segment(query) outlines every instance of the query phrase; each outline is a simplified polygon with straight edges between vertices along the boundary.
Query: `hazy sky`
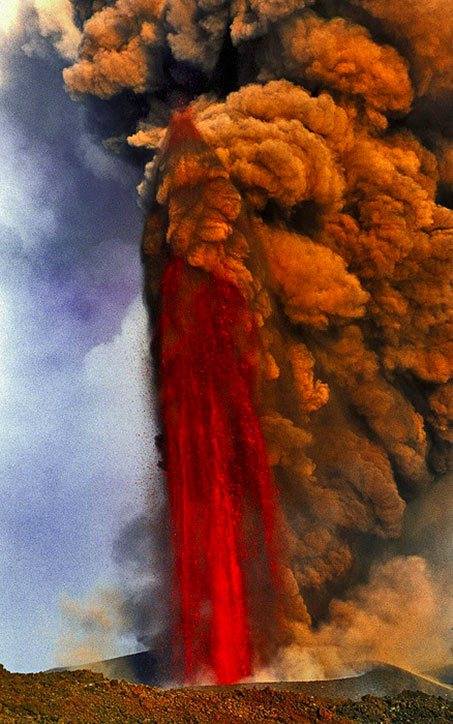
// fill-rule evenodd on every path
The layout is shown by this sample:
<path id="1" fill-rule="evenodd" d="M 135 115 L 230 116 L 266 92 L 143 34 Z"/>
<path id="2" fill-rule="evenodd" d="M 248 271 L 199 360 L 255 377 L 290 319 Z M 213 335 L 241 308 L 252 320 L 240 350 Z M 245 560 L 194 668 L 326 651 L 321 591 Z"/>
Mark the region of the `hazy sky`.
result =
<path id="1" fill-rule="evenodd" d="M 60 633 L 62 593 L 81 601 L 99 584 L 118 581 L 119 573 L 112 564 L 111 545 L 122 525 L 142 506 L 145 481 L 153 477 L 152 425 L 147 410 L 147 380 L 143 362 L 147 347 L 146 317 L 141 301 L 141 271 L 139 257 L 141 218 L 135 187 L 141 173 L 115 158 L 88 134 L 83 107 L 69 99 L 61 75 L 66 59 L 30 25 L 26 33 L 16 13 L 19 2 L 3 0 L 0 5 L 0 127 L 1 131 L 0 242 L 0 506 L 2 521 L 0 532 L 0 662 L 11 670 L 36 670 L 53 666 Z"/>

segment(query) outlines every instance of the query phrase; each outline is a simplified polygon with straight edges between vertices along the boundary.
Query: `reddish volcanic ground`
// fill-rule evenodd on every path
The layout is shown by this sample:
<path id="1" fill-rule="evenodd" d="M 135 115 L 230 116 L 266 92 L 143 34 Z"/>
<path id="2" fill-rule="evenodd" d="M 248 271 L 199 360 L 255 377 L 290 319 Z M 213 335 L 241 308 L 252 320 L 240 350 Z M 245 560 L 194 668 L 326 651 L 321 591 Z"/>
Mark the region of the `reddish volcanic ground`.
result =
<path id="1" fill-rule="evenodd" d="M 268 685 L 263 688 L 238 686 L 197 689 L 192 688 L 163 690 L 150 686 L 132 684 L 125 681 L 105 679 L 102 674 L 86 671 L 71 671 L 30 674 L 13 674 L 0 667 L 0 724 L 24 724 L 30 722 L 56 722 L 60 724 L 216 724 L 269 724 L 277 722 L 281 724 L 394 724 L 447 724 L 453 720 L 453 705 L 447 699 L 423 693 L 407 691 L 396 696 L 379 698 L 368 695 L 358 701 L 336 698 L 322 698 L 311 696 L 296 690 L 278 689 Z"/>

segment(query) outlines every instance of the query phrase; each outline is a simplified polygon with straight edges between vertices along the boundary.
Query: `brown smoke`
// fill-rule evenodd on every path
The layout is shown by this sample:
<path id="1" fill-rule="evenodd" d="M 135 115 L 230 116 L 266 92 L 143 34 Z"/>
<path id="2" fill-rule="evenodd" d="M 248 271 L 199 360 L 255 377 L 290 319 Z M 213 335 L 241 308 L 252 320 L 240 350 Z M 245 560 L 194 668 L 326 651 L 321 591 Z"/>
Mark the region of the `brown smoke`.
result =
<path id="1" fill-rule="evenodd" d="M 260 406 L 262 425 L 286 515 L 291 565 L 287 580 L 288 620 L 275 659 L 306 647 L 334 648 L 336 660 L 378 657 L 415 667 L 421 660 L 419 632 L 411 633 L 404 617 L 410 604 L 412 618 L 433 642 L 433 661 L 446 656 L 434 626 L 440 603 L 428 564 L 420 556 L 397 556 L 373 563 L 384 550 L 397 552 L 407 502 L 427 493 L 451 464 L 452 372 L 453 357 L 451 292 L 453 213 L 436 202 L 437 184 L 453 187 L 453 140 L 436 129 L 428 149 L 410 126 L 413 98 L 453 101 L 452 16 L 447 0 L 413 4 L 375 0 L 323 3 L 322 17 L 309 2 L 265 0 L 138 2 L 119 0 L 86 20 L 79 62 L 64 72 L 71 93 L 93 93 L 105 98 L 126 89 L 149 94 L 149 114 L 128 138 L 129 145 L 156 153 L 146 169 L 140 193 L 155 203 L 146 223 L 142 253 L 156 294 L 168 245 L 194 265 L 236 282 L 253 305 L 263 341 Z M 153 91 L 170 106 L 176 94 L 191 97 L 190 116 L 198 130 L 190 142 L 169 148 L 166 128 L 153 112 Z M 217 70 L 225 57 L 235 64 L 236 89 L 220 92 Z M 323 673 L 336 669 L 317 654 Z M 183 113 L 172 122 L 185 123 Z"/>
<path id="2" fill-rule="evenodd" d="M 412 670 L 436 668 L 439 661 L 448 661 L 449 655 L 448 633 L 451 611 L 445 611 L 444 607 L 449 598 L 445 581 L 433 579 L 425 560 L 417 556 L 394 558 L 372 568 L 367 585 L 358 587 L 349 592 L 348 600 L 332 600 L 329 610 L 329 620 L 316 631 L 308 629 L 304 623 L 292 618 L 293 642 L 280 648 L 267 675 L 276 678 L 299 679 L 302 673 L 308 679 L 334 678 L 340 674 L 361 673 L 362 669 L 353 662 L 384 661 Z"/>
<path id="3" fill-rule="evenodd" d="M 410 62 L 411 72 L 417 94 L 436 96 L 453 90 L 453 58 L 451 52 L 453 40 L 453 18 L 450 4 L 444 0 L 429 0 L 422 2 L 407 3 L 402 0 L 395 0 L 389 3 L 384 0 L 353 0 L 356 4 L 361 6 L 370 13 L 372 17 L 378 19 L 395 44 L 406 56 Z"/>
<path id="4" fill-rule="evenodd" d="M 158 58 L 152 55 L 153 48 L 160 45 L 160 34 L 158 20 L 162 13 L 163 0 L 152 2 L 145 0 L 120 0 L 115 5 L 102 8 L 86 21 L 79 56 L 79 62 L 64 71 L 65 82 L 73 93 L 91 93 L 103 98 L 109 97 L 127 87 L 138 93 L 145 92 L 153 74 L 153 63 L 158 64 Z"/>
<path id="5" fill-rule="evenodd" d="M 302 16 L 295 15 L 277 26 L 267 41 L 263 42 L 260 57 L 263 62 L 263 76 L 286 77 L 296 82 L 321 87 L 348 97 L 364 101 L 370 120 L 378 120 L 379 124 L 386 125 L 386 120 L 378 115 L 389 111 L 408 111 L 412 100 L 412 90 L 408 75 L 408 65 L 392 47 L 375 43 L 365 28 L 350 23 L 340 18 L 325 20 L 312 13 L 306 13 Z"/>

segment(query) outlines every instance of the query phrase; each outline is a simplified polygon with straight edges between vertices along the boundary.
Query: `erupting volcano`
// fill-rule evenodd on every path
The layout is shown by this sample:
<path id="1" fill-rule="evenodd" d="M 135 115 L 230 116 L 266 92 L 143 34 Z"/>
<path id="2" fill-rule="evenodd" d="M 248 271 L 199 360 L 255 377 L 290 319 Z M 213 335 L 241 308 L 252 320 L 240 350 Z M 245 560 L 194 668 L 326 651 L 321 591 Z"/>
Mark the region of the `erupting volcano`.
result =
<path id="1" fill-rule="evenodd" d="M 451 257 L 453 230 L 453 130 L 449 110 L 453 101 L 453 24 L 448 1 L 312 0 L 74 0 L 82 35 L 77 61 L 63 72 L 70 94 L 87 99 L 109 146 L 147 163 L 139 192 L 146 219 L 142 245 L 145 297 L 152 326 L 155 381 L 159 390 L 163 462 L 172 528 L 174 645 L 181 678 L 233 682 L 267 668 L 280 677 L 317 678 L 344 675 L 350 661 L 376 659 L 410 668 L 429 669 L 448 661 L 447 581 L 443 511 L 451 465 L 452 435 Z M 153 621 L 153 602 L 166 600 L 167 574 L 137 593 L 140 607 L 130 605 L 137 639 L 148 649 L 170 639 L 166 616 Z"/>

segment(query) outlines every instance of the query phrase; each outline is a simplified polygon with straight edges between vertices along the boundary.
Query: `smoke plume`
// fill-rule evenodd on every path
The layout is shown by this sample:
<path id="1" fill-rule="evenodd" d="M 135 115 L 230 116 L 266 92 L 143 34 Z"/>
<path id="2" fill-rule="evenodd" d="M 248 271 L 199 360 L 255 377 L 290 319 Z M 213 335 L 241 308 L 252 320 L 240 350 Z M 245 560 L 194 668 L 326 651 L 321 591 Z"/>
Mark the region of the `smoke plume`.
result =
<path id="1" fill-rule="evenodd" d="M 82 602 L 72 599 L 67 594 L 62 595 L 60 603 L 62 614 L 62 624 L 55 658 L 59 665 L 68 666 L 97 661 L 115 656 L 115 641 L 117 634 L 128 630 L 128 622 L 123 617 L 122 613 L 124 606 L 123 598 L 119 592 L 110 588 L 102 587 L 91 593 L 90 597 Z"/>
<path id="2" fill-rule="evenodd" d="M 440 564 L 406 544 L 405 506 L 421 509 L 442 475 L 451 469 L 452 273 L 453 214 L 447 204 L 453 197 L 453 125 L 446 109 L 453 108 L 453 17 L 447 0 L 409 3 L 374 0 L 330 1 L 224 0 L 118 0 L 113 3 L 74 2 L 84 28 L 77 62 L 63 72 L 67 88 L 76 99 L 89 93 L 107 99 L 140 97 L 143 111 L 126 144 L 149 154 L 140 193 L 147 216 L 142 244 L 148 300 L 152 308 L 158 298 L 162 271 L 170 251 L 194 266 L 237 286 L 249 303 L 261 333 L 259 404 L 261 425 L 285 515 L 289 552 L 285 589 L 285 620 L 270 647 L 280 675 L 300 675 L 304 666 L 319 675 L 338 673 L 347 660 L 379 658 L 413 667 L 432 666 L 448 657 Z M 172 149 L 167 128 L 174 110 L 180 123 L 193 122 L 198 136 Z"/>

